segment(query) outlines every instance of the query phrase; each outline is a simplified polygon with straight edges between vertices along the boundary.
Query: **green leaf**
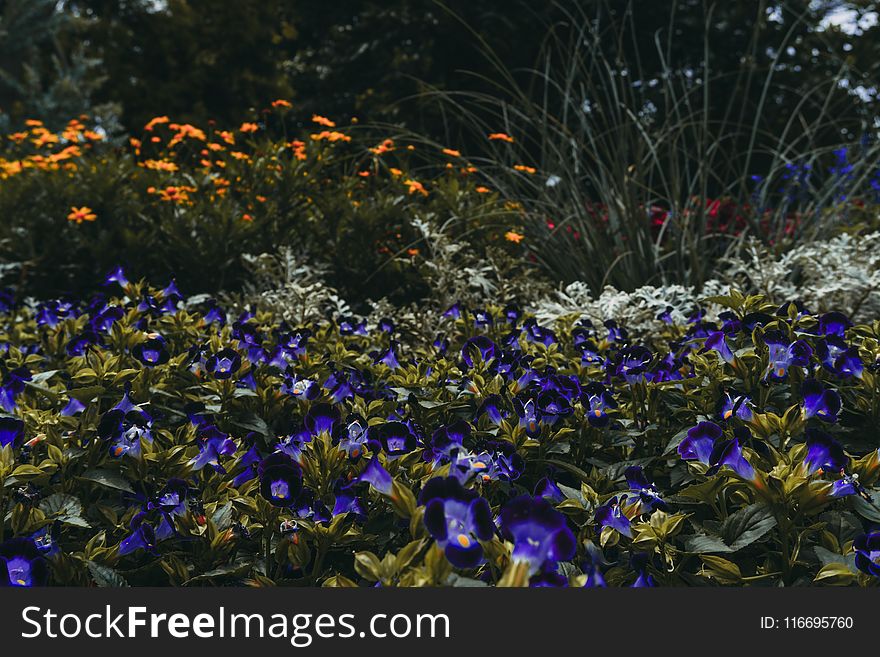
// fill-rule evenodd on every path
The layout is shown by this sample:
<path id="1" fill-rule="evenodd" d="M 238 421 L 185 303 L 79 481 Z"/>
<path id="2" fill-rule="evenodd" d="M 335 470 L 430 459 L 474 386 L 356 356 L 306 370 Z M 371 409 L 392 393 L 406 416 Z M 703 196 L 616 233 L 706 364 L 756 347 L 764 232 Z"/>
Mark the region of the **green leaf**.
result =
<path id="1" fill-rule="evenodd" d="M 722 525 L 720 533 L 725 542 L 731 547 L 732 551 L 737 551 L 755 542 L 769 532 L 778 523 L 769 508 L 761 504 L 752 504 L 729 516 Z"/>
<path id="2" fill-rule="evenodd" d="M 869 493 L 871 500 L 870 502 L 857 495 L 852 496 L 854 510 L 864 518 L 872 522 L 880 523 L 880 490 L 876 490 Z"/>
<path id="3" fill-rule="evenodd" d="M 819 583 L 831 586 L 846 586 L 852 584 L 856 578 L 856 574 L 851 571 L 848 565 L 840 563 L 829 563 L 821 569 L 814 579 L 814 583 Z"/>
<path id="4" fill-rule="evenodd" d="M 83 473 L 80 478 L 97 483 L 106 487 L 132 493 L 134 493 L 134 491 L 129 483 L 123 476 L 118 473 L 102 469 L 90 469 Z"/>
<path id="5" fill-rule="evenodd" d="M 354 566 L 357 573 L 369 581 L 378 581 L 381 577 L 381 563 L 377 556 L 371 552 L 366 551 L 356 553 Z"/>
<path id="6" fill-rule="evenodd" d="M 71 495 L 60 493 L 56 493 L 42 500 L 39 505 L 40 510 L 44 512 L 48 518 L 79 527 L 89 528 L 90 524 L 82 517 L 82 506 L 78 498 Z"/>
<path id="7" fill-rule="evenodd" d="M 92 561 L 87 561 L 87 566 L 94 582 L 100 587 L 117 588 L 126 587 L 130 586 L 123 576 L 115 570 Z"/>
<path id="8" fill-rule="evenodd" d="M 700 557 L 708 571 L 708 575 L 722 584 L 739 584 L 742 579 L 742 574 L 738 565 L 728 560 L 721 557 L 709 555 L 701 555 Z"/>

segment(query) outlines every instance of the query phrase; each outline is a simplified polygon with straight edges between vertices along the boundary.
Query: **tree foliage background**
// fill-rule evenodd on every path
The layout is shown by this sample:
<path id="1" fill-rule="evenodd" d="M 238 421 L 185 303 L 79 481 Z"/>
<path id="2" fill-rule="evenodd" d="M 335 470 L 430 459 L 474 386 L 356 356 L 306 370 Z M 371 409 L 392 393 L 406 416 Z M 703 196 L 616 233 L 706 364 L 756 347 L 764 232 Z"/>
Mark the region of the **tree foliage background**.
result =
<path id="1" fill-rule="evenodd" d="M 29 115 L 50 119 L 86 109 L 89 104 L 116 108 L 125 129 L 134 130 L 154 115 L 169 114 L 180 120 L 232 122 L 275 97 L 293 98 L 304 108 L 341 117 L 392 120 L 434 132 L 444 128 L 444 119 L 430 103 L 406 102 L 427 87 L 468 90 L 503 95 L 506 89 L 497 64 L 512 72 L 548 63 L 540 57 L 552 25 L 556 34 L 567 29 L 565 8 L 575 6 L 607 26 L 607 47 L 624 69 L 637 63 L 639 77 L 649 81 L 668 66 L 699 72 L 708 51 L 713 74 L 729 78 L 728 94 L 714 90 L 710 103 L 727 112 L 747 84 L 761 85 L 767 69 L 776 63 L 775 104 L 787 103 L 786 93 L 795 94 L 842 75 L 853 90 L 877 71 L 878 26 L 864 21 L 860 35 L 827 25 L 828 16 L 849 8 L 856 18 L 874 12 L 875 2 L 791 1 L 725 2 L 702 0 L 609 2 L 605 0 L 532 0 L 444 0 L 337 0 L 330 4 L 289 0 L 3 0 L 0 4 L 0 108 L 14 120 Z M 866 112 L 864 98 L 852 105 Z"/>

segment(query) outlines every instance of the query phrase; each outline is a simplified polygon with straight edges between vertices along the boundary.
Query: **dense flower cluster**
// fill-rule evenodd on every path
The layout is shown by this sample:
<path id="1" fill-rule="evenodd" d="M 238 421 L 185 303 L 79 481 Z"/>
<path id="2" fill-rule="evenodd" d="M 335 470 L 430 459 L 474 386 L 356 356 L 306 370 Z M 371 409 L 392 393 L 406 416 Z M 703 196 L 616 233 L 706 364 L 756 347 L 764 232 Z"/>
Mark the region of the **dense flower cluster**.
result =
<path id="1" fill-rule="evenodd" d="M 855 326 L 842 313 L 813 314 L 795 303 L 778 306 L 733 292 L 709 301 L 726 309 L 710 322 L 699 308 L 682 321 L 660 312 L 661 330 L 648 341 L 637 341 L 614 319 L 543 324 L 514 304 L 471 308 L 455 303 L 437 320 L 435 340 L 425 342 L 401 331 L 390 317 L 374 323 L 349 315 L 297 326 L 263 311 L 232 316 L 210 299 L 186 300 L 173 282 L 161 289 L 130 281 L 120 268 L 107 277 L 107 293 L 90 298 L 25 304 L 3 296 L 0 320 L 0 520 L 0 582 L 14 586 L 90 584 L 102 585 L 295 584 L 323 586 L 640 586 L 730 584 L 877 584 L 880 579 L 880 510 L 878 438 L 880 343 L 877 324 Z"/>

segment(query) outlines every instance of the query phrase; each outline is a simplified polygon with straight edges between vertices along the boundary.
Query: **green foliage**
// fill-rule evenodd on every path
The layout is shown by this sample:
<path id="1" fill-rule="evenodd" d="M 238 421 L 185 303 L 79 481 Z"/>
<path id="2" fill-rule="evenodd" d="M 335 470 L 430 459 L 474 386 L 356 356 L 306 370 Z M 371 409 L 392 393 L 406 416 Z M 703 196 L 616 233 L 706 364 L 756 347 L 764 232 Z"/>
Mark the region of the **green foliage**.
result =
<path id="1" fill-rule="evenodd" d="M 56 585 L 217 585 L 430 586 L 525 585 L 534 574 L 504 534 L 480 537 L 483 559 L 471 567 L 455 567 L 425 520 L 421 491 L 429 481 L 463 467 L 461 481 L 499 513 L 513 497 L 539 489 L 575 533 L 575 556 L 557 569 L 574 586 L 601 572 L 609 585 L 630 585 L 637 576 L 665 585 L 877 585 L 855 559 L 853 544 L 876 519 L 880 453 L 876 428 L 880 393 L 873 367 L 848 378 L 817 370 L 825 386 L 837 388 L 844 409 L 838 426 L 807 417 L 800 391 L 805 368 L 791 367 L 786 381 L 767 381 L 769 353 L 762 337 L 775 330 L 790 331 L 816 347 L 816 318 L 788 307 L 788 314 L 767 317 L 761 327 L 729 335 L 736 355 L 729 363 L 696 345 L 677 368 L 665 365 L 663 346 L 689 329 L 675 323 L 656 336 L 645 375 L 617 370 L 631 346 L 596 334 L 589 344 L 606 363 L 583 360 L 572 342 L 584 327 L 559 325 L 553 341 L 528 339 L 539 328 L 529 322 L 506 325 L 504 309 L 488 305 L 494 323 L 480 331 L 499 346 L 514 325 L 515 349 L 503 358 L 466 350 L 475 329 L 471 312 L 442 319 L 438 327 L 451 341 L 446 351 L 416 337 L 399 343 L 380 328 L 353 332 L 335 321 L 317 320 L 295 328 L 262 311 L 226 324 L 223 314 L 198 312 L 174 291 L 123 281 L 120 295 L 83 305 L 19 305 L 0 314 L 4 409 L 0 465 L 0 540 L 38 535 Z M 714 468 L 678 458 L 677 447 L 690 429 L 705 419 L 717 422 L 724 441 L 737 435 L 745 465 L 728 460 Z M 805 427 L 827 426 L 847 452 L 846 477 L 858 475 L 858 492 L 833 493 L 845 476 L 806 459 Z M 272 503 L 258 462 L 272 453 L 293 455 L 306 493 L 287 504 Z M 569 411 L 542 407 L 535 429 L 513 409 L 541 392 L 542 382 L 573 391 Z M 864 364 L 880 358 L 880 324 L 851 327 L 846 336 Z M 405 419 L 415 441 L 397 455 L 377 437 L 389 419 Z M 761 299 L 732 293 L 721 300 L 740 319 L 773 309 Z M 718 413 L 718 397 L 734 387 L 746 391 L 749 416 Z M 616 404 L 604 408 L 608 422 L 594 422 L 596 383 L 603 379 Z M 449 427 L 463 432 L 459 448 L 447 454 L 439 436 Z M 607 505 L 616 504 L 625 527 L 602 520 Z M 367 429 L 370 440 L 350 444 L 352 421 Z M 234 353 L 240 364 L 223 370 L 213 356 Z M 368 463 L 384 468 L 388 483 L 366 477 Z M 499 403 L 500 419 L 477 411 L 493 398 Z M 515 353 L 518 359 L 508 375 L 499 365 Z M 632 484 L 632 465 L 651 483 Z M 152 340 L 164 355 L 138 350 Z M 633 571 L 636 555 L 647 555 L 647 565 Z M 330 425 L 314 425 L 316 417 L 331 418 Z"/>
<path id="2" fill-rule="evenodd" d="M 494 198 L 477 193 L 462 168 L 423 173 L 420 182 L 415 179 L 418 161 L 402 143 L 377 151 L 384 139 L 348 126 L 354 138 L 336 130 L 302 131 L 302 141 L 281 138 L 283 106 L 262 124 L 246 123 L 237 131 L 203 130 L 162 117 L 128 146 L 106 145 L 99 135 L 74 122 L 60 135 L 39 125 L 15 134 L 1 161 L 6 177 L 0 191 L 0 253 L 10 275 L 5 279 L 23 292 L 43 296 L 86 290 L 118 263 L 134 273 L 160 279 L 174 277 L 187 289 L 208 293 L 239 290 L 247 283 L 248 271 L 242 256 L 272 253 L 288 245 L 312 264 L 328 270 L 328 282 L 353 302 L 386 296 L 402 302 L 419 298 L 427 288 L 421 268 L 423 238 L 412 222 L 446 223 L 451 233 L 468 235 L 476 254 L 487 241 L 499 238 L 513 214 Z M 90 210 L 82 221 L 74 213 L 82 206 Z"/>

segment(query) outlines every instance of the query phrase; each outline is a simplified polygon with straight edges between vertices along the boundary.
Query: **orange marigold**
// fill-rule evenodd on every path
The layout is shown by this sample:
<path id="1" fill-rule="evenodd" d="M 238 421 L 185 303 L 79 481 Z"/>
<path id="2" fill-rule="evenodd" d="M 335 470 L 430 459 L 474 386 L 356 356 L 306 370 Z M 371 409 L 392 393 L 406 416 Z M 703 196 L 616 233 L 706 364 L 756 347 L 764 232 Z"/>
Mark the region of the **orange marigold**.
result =
<path id="1" fill-rule="evenodd" d="M 411 179 L 404 180 L 404 185 L 407 185 L 409 194 L 414 194 L 418 193 L 424 195 L 422 196 L 427 196 L 428 194 L 422 183 Z"/>
<path id="2" fill-rule="evenodd" d="M 441 150 L 445 154 L 452 157 L 460 157 L 461 155 L 460 151 L 453 149 L 445 148 Z"/>
<path id="3" fill-rule="evenodd" d="M 505 239 L 511 242 L 518 244 L 524 239 L 524 235 L 523 235 L 511 230 L 505 233 Z"/>
<path id="4" fill-rule="evenodd" d="M 513 168 L 518 171 L 523 173 L 532 174 L 536 173 L 536 169 L 533 167 L 517 164 Z"/>
<path id="5" fill-rule="evenodd" d="M 336 123 L 328 118 L 315 114 L 313 114 L 312 118 L 312 122 L 327 127 L 331 128 L 336 127 Z"/>
<path id="6" fill-rule="evenodd" d="M 74 206 L 71 210 L 67 217 L 68 221 L 74 222 L 80 224 L 84 221 L 92 222 L 96 220 L 97 215 L 93 212 L 91 208 L 84 206 L 78 208 Z"/>
<path id="7" fill-rule="evenodd" d="M 255 123 L 250 122 L 242 123 L 239 129 L 241 133 L 253 133 L 259 130 L 259 126 Z"/>
<path id="8" fill-rule="evenodd" d="M 499 141 L 504 141 L 508 143 L 514 143 L 514 138 L 504 133 L 499 132 L 497 133 L 492 133 L 488 135 L 488 140 Z"/>

